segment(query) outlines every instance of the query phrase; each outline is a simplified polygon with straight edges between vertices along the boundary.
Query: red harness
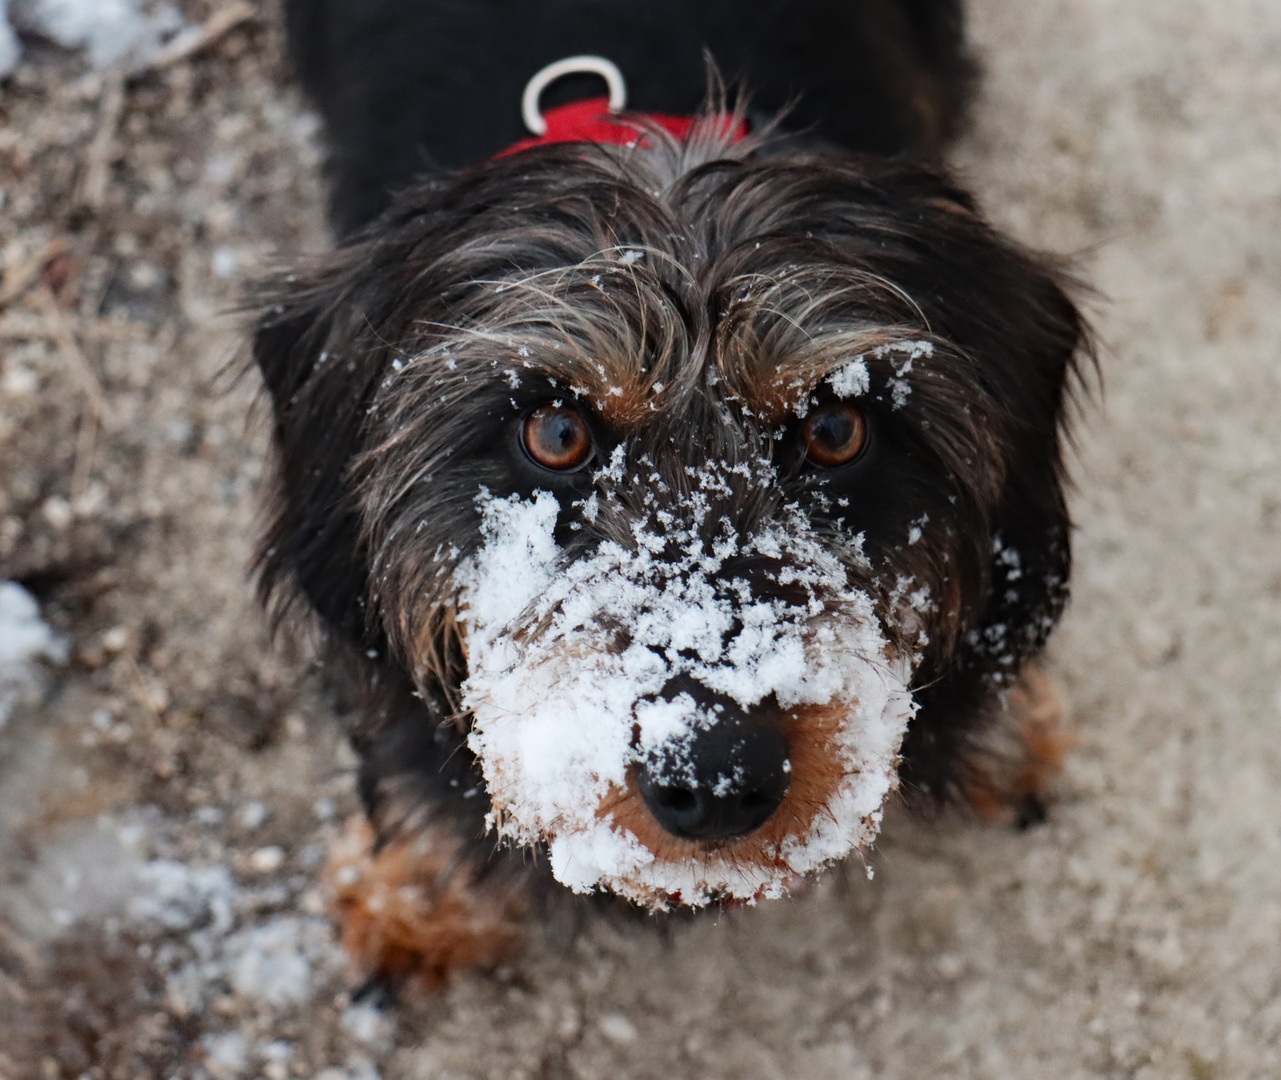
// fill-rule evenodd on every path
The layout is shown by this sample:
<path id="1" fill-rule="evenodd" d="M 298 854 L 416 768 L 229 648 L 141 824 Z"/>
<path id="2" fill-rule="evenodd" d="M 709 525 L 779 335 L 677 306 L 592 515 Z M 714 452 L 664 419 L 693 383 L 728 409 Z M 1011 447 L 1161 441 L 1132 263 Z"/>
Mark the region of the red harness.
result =
<path id="1" fill-rule="evenodd" d="M 494 157 L 503 157 L 534 146 L 566 142 L 586 142 L 627 146 L 647 146 L 646 134 L 632 122 L 609 111 L 609 98 L 602 96 L 587 99 L 551 108 L 542 114 L 548 130 L 542 135 L 530 136 L 520 140 Z M 685 140 L 700 118 L 661 113 L 643 113 L 634 115 L 667 131 L 679 140 Z M 730 114 L 718 114 L 716 118 L 734 143 L 746 138 L 748 131 L 746 121 Z"/>

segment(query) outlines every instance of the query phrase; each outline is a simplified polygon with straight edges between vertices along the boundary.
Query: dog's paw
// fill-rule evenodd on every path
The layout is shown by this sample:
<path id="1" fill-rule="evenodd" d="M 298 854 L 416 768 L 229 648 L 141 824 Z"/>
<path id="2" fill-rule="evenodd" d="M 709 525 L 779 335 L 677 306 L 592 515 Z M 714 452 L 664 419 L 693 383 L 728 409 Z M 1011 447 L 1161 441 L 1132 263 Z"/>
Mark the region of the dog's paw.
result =
<path id="1" fill-rule="evenodd" d="M 1026 664 L 1004 701 L 991 743 L 969 760 L 969 776 L 965 791 L 969 804 L 983 819 L 1024 829 L 1046 822 L 1053 799 L 1053 785 L 1077 740 L 1066 728 L 1063 694 L 1059 685 L 1036 664 Z"/>
<path id="2" fill-rule="evenodd" d="M 333 909 L 340 923 L 343 944 L 365 985 L 389 991 L 411 984 L 430 989 L 455 970 L 490 967 L 517 953 L 523 944 L 526 899 L 519 889 L 499 875 L 481 878 L 473 861 L 461 855 L 459 842 L 443 829 L 409 830 L 376 848 L 372 828 L 362 819 L 353 819 L 332 846 L 326 876 Z"/>

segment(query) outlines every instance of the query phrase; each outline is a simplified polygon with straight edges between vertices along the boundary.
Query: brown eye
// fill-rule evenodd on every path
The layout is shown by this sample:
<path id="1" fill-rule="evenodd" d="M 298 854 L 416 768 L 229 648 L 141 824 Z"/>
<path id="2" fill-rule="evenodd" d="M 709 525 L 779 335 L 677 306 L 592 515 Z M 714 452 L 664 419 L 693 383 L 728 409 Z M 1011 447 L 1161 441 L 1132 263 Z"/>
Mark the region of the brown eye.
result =
<path id="1" fill-rule="evenodd" d="M 540 407 L 528 416 L 523 425 L 523 441 L 526 451 L 535 462 L 545 468 L 560 471 L 576 469 L 587 461 L 592 451 L 591 433 L 581 415 L 572 407 L 555 404 L 548 404 Z"/>
<path id="2" fill-rule="evenodd" d="M 866 441 L 866 424 L 862 413 L 853 406 L 838 401 L 817 407 L 806 419 L 802 434 L 808 459 L 815 464 L 826 467 L 834 467 L 846 464 L 856 457 Z"/>

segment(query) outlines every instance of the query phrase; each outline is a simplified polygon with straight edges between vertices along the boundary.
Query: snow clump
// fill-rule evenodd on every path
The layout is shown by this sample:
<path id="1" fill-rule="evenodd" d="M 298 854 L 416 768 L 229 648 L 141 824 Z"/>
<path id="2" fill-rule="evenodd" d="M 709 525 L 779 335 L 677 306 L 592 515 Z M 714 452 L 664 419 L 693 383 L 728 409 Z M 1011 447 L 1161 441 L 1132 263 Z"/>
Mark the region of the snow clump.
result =
<path id="1" fill-rule="evenodd" d="M 662 508 L 633 528 L 634 545 L 605 540 L 589 556 L 567 561 L 553 536 L 559 505 L 553 494 L 539 490 L 529 499 L 481 494 L 483 548 L 461 569 L 461 604 L 470 673 L 462 692 L 474 719 L 469 745 L 479 757 L 494 804 L 490 825 L 518 843 L 547 842 L 553 875 L 577 893 L 605 887 L 650 906 L 665 907 L 670 897 L 695 906 L 725 895 L 747 900 L 781 895 L 789 878 L 813 871 L 871 842 L 878 830 L 882 803 L 895 784 L 898 749 L 915 706 L 907 690 L 911 662 L 890 657 L 870 596 L 848 586 L 845 564 L 815 535 L 800 508 L 789 508 L 748 536 L 707 528 L 711 493 L 724 492 L 726 478 L 710 466 L 694 474 L 696 489 L 681 501 L 681 520 Z M 845 765 L 844 778 L 804 835 L 789 836 L 764 866 L 710 850 L 690 862 L 663 861 L 599 808 L 609 791 L 625 786 L 628 768 L 657 747 L 677 748 L 709 720 L 687 694 L 663 701 L 661 691 L 675 676 L 686 676 L 750 709 L 772 695 L 781 708 L 838 703 L 849 709 L 832 749 Z M 738 556 L 778 565 L 777 581 L 802 601 L 755 596 L 749 582 L 720 573 L 727 560 Z"/>
<path id="2" fill-rule="evenodd" d="M 39 691 L 42 680 L 34 661 L 41 658 L 57 663 L 65 661 L 67 653 L 65 642 L 41 619 L 36 601 L 26 590 L 15 582 L 0 582 L 0 727 L 4 726 L 19 701 Z"/>
<path id="3" fill-rule="evenodd" d="M 21 45 L 8 19 L 7 11 L 8 5 L 8 0 L 0 0 L 0 78 L 5 78 L 16 68 L 21 52 Z"/>
<path id="4" fill-rule="evenodd" d="M 85 51 L 92 66 L 97 69 L 107 68 L 125 59 L 139 65 L 158 52 L 164 40 L 183 27 L 185 21 L 171 4 L 137 0 L 0 0 L 0 79 L 10 74 L 20 60 L 21 48 L 15 30 L 40 36 L 68 49 Z"/>
<path id="5" fill-rule="evenodd" d="M 891 391 L 892 407 L 896 410 L 901 408 L 906 404 L 911 392 L 911 385 L 906 377 L 911 371 L 915 360 L 932 356 L 935 348 L 931 342 L 923 340 L 913 340 L 890 343 L 873 349 L 871 354 L 879 358 L 888 356 L 895 372 L 895 377 L 888 379 L 888 385 Z"/>

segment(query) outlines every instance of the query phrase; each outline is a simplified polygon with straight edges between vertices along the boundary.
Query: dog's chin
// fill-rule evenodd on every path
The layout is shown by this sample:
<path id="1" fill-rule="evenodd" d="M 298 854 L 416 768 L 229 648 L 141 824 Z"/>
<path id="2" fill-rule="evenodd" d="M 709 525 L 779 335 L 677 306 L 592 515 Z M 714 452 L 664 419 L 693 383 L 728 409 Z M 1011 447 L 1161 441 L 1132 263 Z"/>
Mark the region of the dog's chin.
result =
<path id="1" fill-rule="evenodd" d="M 470 673 L 462 692 L 473 723 L 468 743 L 481 765 L 491 801 L 491 826 L 510 843 L 545 845 L 554 877 L 576 893 L 608 890 L 652 909 L 781 896 L 795 880 L 867 846 L 878 832 L 884 801 L 897 784 L 898 750 L 915 706 L 907 688 L 911 664 L 892 654 L 867 595 L 847 587 L 845 569 L 803 535 L 771 536 L 776 550 L 804 556 L 814 590 L 807 603 L 731 604 L 689 585 L 691 574 L 654 580 L 672 564 L 651 562 L 645 552 L 603 544 L 596 554 L 563 567 L 553 537 L 557 503 L 542 493 L 531 500 L 489 499 L 484 507 L 486 544 L 463 576 L 461 614 Z M 677 673 L 755 709 L 767 699 L 787 745 L 787 789 L 768 818 L 745 834 L 714 840 L 685 839 L 663 828 L 645 800 L 636 776 L 645 761 L 680 752 L 694 730 L 719 722 L 691 700 L 655 698 Z M 625 646 L 601 628 L 620 624 L 630 627 Z M 674 642 L 671 627 L 707 630 Z M 718 619 L 737 629 L 724 635 Z"/>
<path id="2" fill-rule="evenodd" d="M 555 878 L 578 893 L 603 888 L 656 911 L 678 906 L 698 907 L 729 900 L 752 902 L 786 895 L 799 881 L 854 852 L 866 850 L 879 832 L 884 802 L 897 785 L 897 750 L 914 708 L 902 681 L 878 668 L 869 669 L 865 700 L 798 707 L 788 714 L 792 769 L 791 782 L 779 808 L 754 832 L 725 841 L 698 841 L 671 835 L 654 819 L 641 795 L 632 769 L 623 785 L 610 787 L 589 827 L 558 832 L 546 839 Z"/>
<path id="3" fill-rule="evenodd" d="M 897 750 L 915 707 L 901 679 L 882 666 L 868 665 L 863 700 L 796 707 L 788 712 L 787 732 L 791 749 L 791 781 L 780 805 L 762 825 L 744 836 L 707 841 L 674 836 L 655 820 L 637 783 L 633 752 L 624 747 L 616 768 L 583 769 L 576 775 L 571 761 L 556 802 L 548 803 L 548 786 L 530 773 L 537 766 L 517 748 L 541 743 L 550 730 L 545 716 L 488 714 L 478 723 L 480 758 L 490 792 L 494 823 L 500 834 L 517 843 L 545 844 L 554 878 L 578 894 L 607 890 L 654 910 L 781 897 L 800 879 L 869 846 L 879 832 L 884 802 L 897 786 Z"/>

